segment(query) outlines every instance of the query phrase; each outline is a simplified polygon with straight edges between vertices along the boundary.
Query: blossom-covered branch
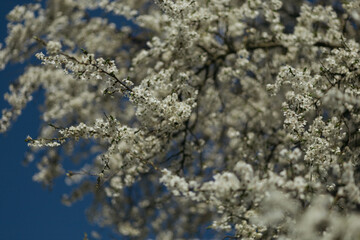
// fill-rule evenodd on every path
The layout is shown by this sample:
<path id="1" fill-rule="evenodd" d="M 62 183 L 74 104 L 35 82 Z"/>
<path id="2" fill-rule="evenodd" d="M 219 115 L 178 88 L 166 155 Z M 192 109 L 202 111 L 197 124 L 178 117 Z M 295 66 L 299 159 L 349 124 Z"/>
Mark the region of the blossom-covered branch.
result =
<path id="1" fill-rule="evenodd" d="M 89 192 L 96 196 L 88 215 L 96 223 L 113 228 L 121 236 L 143 240 L 154 236 L 158 239 L 197 238 L 240 239 L 358 239 L 360 235 L 360 192 L 359 188 L 360 122 L 360 1 L 298 1 L 162 0 L 155 1 L 106 0 L 50 0 L 44 9 L 39 3 L 17 6 L 8 16 L 9 35 L 0 51 L 0 67 L 4 68 L 9 62 L 20 62 L 34 54 L 40 60 L 38 65 L 29 67 L 10 87 L 5 97 L 10 106 L 1 113 L 0 132 L 6 132 L 21 114 L 35 91 L 43 88 L 45 97 L 41 115 L 43 122 L 38 135 L 25 138 L 29 145 L 28 161 L 36 160 L 39 171 L 33 179 L 49 186 L 55 178 L 65 175 L 66 183 L 76 185 L 72 193 L 64 195 L 63 202 L 69 205 Z M 78 169 L 64 169 L 62 162 L 69 157 L 82 164 Z M 118 18 L 107 17 L 112 14 L 122 17 Z M 98 16 L 95 9 L 105 13 Z"/>

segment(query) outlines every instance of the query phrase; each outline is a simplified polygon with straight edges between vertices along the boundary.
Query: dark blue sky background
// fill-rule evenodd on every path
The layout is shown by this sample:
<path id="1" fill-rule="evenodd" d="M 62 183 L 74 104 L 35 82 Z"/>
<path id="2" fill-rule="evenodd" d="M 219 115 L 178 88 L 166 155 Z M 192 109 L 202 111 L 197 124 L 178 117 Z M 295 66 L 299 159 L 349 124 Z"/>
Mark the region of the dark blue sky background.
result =
<path id="1" fill-rule="evenodd" d="M 27 135 L 36 136 L 40 125 L 40 114 L 38 107 L 42 102 L 42 92 L 35 94 L 33 101 L 29 103 L 23 113 L 7 133 L 0 135 L 0 207 L 0 240 L 71 240 L 73 239 L 82 240 L 86 231 L 89 235 L 94 230 L 99 232 L 99 228 L 89 223 L 86 218 L 85 213 L 86 207 L 91 203 L 91 198 L 87 197 L 83 201 L 76 203 L 71 207 L 67 207 L 61 204 L 60 200 L 62 195 L 70 190 L 65 184 L 63 178 L 56 181 L 52 191 L 42 188 L 41 184 L 32 181 L 32 177 L 36 170 L 36 161 L 25 167 L 22 164 L 27 147 L 24 141 Z M 3 98 L 4 93 L 8 91 L 9 84 L 15 80 L 23 71 L 24 65 L 20 64 L 11 64 L 4 70 L 0 72 L 0 109 L 8 107 L 7 103 Z M 12 8 L 18 4 L 22 4 L 32 2 L 29 0 L 13 0 L 11 1 L 2 1 L 0 11 L 0 37 L 2 44 L 7 35 L 6 20 L 6 15 Z M 108 239 L 105 234 L 102 239 Z"/>

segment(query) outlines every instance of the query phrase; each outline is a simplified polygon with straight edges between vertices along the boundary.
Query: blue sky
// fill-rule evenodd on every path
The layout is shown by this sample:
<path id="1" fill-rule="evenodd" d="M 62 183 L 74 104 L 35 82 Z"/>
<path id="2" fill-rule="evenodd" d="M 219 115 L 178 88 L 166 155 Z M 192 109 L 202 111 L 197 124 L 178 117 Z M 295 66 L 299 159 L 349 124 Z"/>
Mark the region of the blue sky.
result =
<path id="1" fill-rule="evenodd" d="M 0 177 L 0 239 L 3 240 L 52 240 L 63 239 L 70 240 L 74 239 L 82 240 L 85 232 L 89 233 L 93 230 L 99 231 L 99 228 L 88 223 L 85 214 L 86 207 L 91 203 L 90 197 L 86 198 L 81 202 L 75 204 L 71 207 L 67 207 L 61 204 L 60 200 L 63 193 L 68 192 L 69 188 L 64 183 L 63 178 L 56 181 L 52 191 L 42 188 L 41 184 L 32 181 L 32 176 L 36 171 L 36 166 L 35 161 L 25 168 L 22 164 L 27 147 L 24 141 L 27 135 L 36 136 L 39 128 L 40 120 L 40 113 L 37 106 L 41 103 L 43 98 L 40 92 L 34 95 L 33 101 L 29 103 L 23 113 L 8 132 L 4 134 L 0 134 L 0 148 L 1 152 L 0 161 L 1 166 Z M 4 93 L 8 91 L 9 84 L 15 80 L 23 71 L 24 65 L 18 64 L 11 64 L 4 70 L 0 72 L 0 110 L 8 106 L 3 97 Z M 3 44 L 7 33 L 5 16 L 15 5 L 32 2 L 23 0 L 13 0 L 9 1 L 2 1 L 0 11 L 0 39 Z"/>

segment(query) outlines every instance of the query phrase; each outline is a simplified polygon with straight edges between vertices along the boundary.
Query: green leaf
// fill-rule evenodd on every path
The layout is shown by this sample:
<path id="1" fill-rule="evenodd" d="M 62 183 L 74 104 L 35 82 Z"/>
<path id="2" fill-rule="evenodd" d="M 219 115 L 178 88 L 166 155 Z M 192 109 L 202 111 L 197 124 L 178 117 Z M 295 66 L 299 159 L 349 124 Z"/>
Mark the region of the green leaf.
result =
<path id="1" fill-rule="evenodd" d="M 88 51 L 83 48 L 79 49 L 81 50 L 83 54 L 88 55 L 89 54 Z"/>

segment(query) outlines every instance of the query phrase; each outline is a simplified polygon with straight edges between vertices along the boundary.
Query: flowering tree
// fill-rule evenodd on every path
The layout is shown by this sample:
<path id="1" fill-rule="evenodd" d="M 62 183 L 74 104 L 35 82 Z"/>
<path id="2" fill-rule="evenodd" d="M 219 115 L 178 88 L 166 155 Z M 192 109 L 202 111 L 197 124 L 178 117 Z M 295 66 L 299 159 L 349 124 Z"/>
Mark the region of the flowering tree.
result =
<path id="1" fill-rule="evenodd" d="M 50 186 L 54 179 L 66 173 L 66 182 L 77 186 L 73 192 L 64 196 L 63 202 L 69 205 L 89 192 L 95 195 L 89 214 L 92 220 L 103 226 L 110 226 L 123 236 L 138 238 L 155 236 L 159 239 L 173 239 L 179 237 L 202 237 L 207 227 L 216 230 L 221 238 L 243 239 L 360 239 L 360 161 L 360 44 L 360 1 L 204 0 L 51 0 L 47 2 L 17 6 L 8 15 L 9 36 L 0 52 L 0 65 L 3 69 L 8 62 L 20 62 L 35 54 L 41 64 L 27 67 L 5 96 L 11 107 L 2 111 L 0 131 L 5 132 L 16 119 L 38 89 L 43 89 L 45 97 L 42 115 L 43 124 L 38 135 L 26 138 L 30 148 L 26 160 L 36 162 L 39 170 L 34 180 Z M 68 158 L 81 164 L 80 169 L 64 169 L 63 163 Z"/>

